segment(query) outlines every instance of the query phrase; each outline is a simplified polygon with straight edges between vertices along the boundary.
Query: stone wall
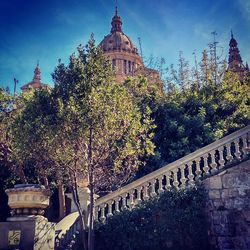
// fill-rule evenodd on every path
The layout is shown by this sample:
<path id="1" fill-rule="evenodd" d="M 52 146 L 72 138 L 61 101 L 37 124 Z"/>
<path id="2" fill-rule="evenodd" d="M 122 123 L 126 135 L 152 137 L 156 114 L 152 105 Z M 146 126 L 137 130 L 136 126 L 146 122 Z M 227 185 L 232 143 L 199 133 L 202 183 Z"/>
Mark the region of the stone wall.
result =
<path id="1" fill-rule="evenodd" d="M 0 250 L 9 250 L 13 249 L 28 250 L 54 250 L 55 232 L 55 223 L 48 222 L 44 217 L 40 216 L 31 220 L 21 221 L 9 221 L 0 223 Z"/>
<path id="2" fill-rule="evenodd" d="M 204 182 L 209 194 L 209 200 L 207 208 L 210 226 L 210 230 L 209 234 L 211 238 L 211 242 L 213 249 L 228 250 L 238 249 L 245 250 L 250 250 L 250 159 L 236 166 L 226 170 L 217 175 L 211 177 L 205 180 Z"/>

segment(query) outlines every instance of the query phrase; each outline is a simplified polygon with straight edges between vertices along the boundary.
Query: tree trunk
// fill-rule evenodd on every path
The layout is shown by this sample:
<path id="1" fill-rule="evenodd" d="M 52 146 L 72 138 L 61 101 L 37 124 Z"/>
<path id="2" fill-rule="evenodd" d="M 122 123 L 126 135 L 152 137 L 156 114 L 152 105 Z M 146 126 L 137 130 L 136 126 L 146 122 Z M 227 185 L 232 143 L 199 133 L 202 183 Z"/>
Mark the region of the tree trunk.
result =
<path id="1" fill-rule="evenodd" d="M 91 124 L 89 131 L 89 139 L 88 158 L 88 169 L 89 181 L 90 197 L 89 214 L 90 222 L 89 220 L 88 239 L 88 250 L 94 250 L 94 243 L 93 232 L 94 221 L 93 217 L 94 203 L 94 188 L 93 169 L 92 149 L 93 139 L 93 129 Z"/>
<path id="2" fill-rule="evenodd" d="M 72 189 L 73 199 L 77 208 L 79 214 L 80 222 L 80 231 L 81 229 L 80 235 L 82 238 L 83 249 L 86 250 L 88 250 L 87 238 L 86 229 L 86 223 L 84 217 L 84 215 L 80 205 L 78 193 L 77 185 L 76 183 Z"/>
<path id="3" fill-rule="evenodd" d="M 60 182 L 58 182 L 58 189 L 59 205 L 59 218 L 60 220 L 64 218 L 66 213 L 65 199 L 64 188 L 63 184 Z"/>
<path id="4" fill-rule="evenodd" d="M 90 179 L 89 177 L 90 187 L 90 198 L 89 213 L 89 217 L 90 221 L 89 222 L 88 239 L 88 250 L 94 250 L 94 197 L 93 178 L 93 174 L 91 170 Z"/>

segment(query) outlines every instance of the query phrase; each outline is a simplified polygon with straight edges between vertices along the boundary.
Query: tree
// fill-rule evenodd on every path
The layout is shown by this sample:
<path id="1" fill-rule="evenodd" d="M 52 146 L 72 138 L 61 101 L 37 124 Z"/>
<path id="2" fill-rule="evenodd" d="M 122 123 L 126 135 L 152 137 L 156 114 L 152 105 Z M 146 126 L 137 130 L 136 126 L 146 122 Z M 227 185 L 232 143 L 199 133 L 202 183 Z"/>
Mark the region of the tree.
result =
<path id="1" fill-rule="evenodd" d="M 141 164 L 141 155 L 153 154 L 154 145 L 151 141 L 152 133 L 152 121 L 149 117 L 150 110 L 142 114 L 130 91 L 124 86 L 118 84 L 113 81 L 113 74 L 110 63 L 104 57 L 100 49 L 96 47 L 92 36 L 86 48 L 79 46 L 77 55 L 73 54 L 68 65 L 61 63 L 57 66 L 53 75 L 55 86 L 51 93 L 45 90 L 35 93 L 34 98 L 27 104 L 25 109 L 18 118 L 13 133 L 18 140 L 17 147 L 25 151 L 24 155 L 40 159 L 37 174 L 43 174 L 39 171 L 45 167 L 47 177 L 50 181 L 56 173 L 58 178 L 65 184 L 70 187 L 79 213 L 83 235 L 83 243 L 84 249 L 93 250 L 94 204 L 94 194 L 111 191 L 127 182 Z M 78 191 L 79 185 L 87 179 L 90 192 L 89 216 L 80 207 Z M 89 217 L 89 225 L 86 221 Z M 21 131 L 25 132 L 20 136 Z"/>
<path id="2" fill-rule="evenodd" d="M 195 87 L 197 80 L 195 76 L 191 78 L 189 86 L 184 89 L 178 86 L 178 77 L 172 65 L 169 72 L 167 93 L 155 107 L 152 116 L 156 123 L 155 135 L 153 140 L 156 146 L 155 154 L 147 160 L 146 168 L 141 168 L 137 176 L 138 177 L 153 171 L 158 168 L 200 148 L 242 127 L 246 126 L 249 122 L 249 109 L 250 99 L 249 78 L 247 75 L 241 82 L 239 74 L 233 72 L 227 71 L 223 62 L 217 61 L 216 75 L 216 85 L 214 80 L 215 68 L 210 63 L 207 52 L 204 51 L 198 74 L 201 75 L 199 87 Z M 173 88 L 170 84 L 175 85 Z"/>
<path id="3" fill-rule="evenodd" d="M 190 87 L 190 78 L 189 65 L 188 60 L 187 62 L 183 56 L 183 52 L 181 50 L 179 53 L 179 62 L 178 67 L 179 65 L 178 72 L 178 79 L 180 88 L 184 91 L 185 89 Z"/>
<path id="4" fill-rule="evenodd" d="M 26 100 L 29 99 L 29 95 L 13 97 L 9 92 L 4 90 L 5 89 L 0 89 L 0 132 L 1 136 L 0 141 L 0 164 L 1 168 L 7 168 L 12 171 L 14 171 L 18 178 L 23 182 L 27 181 L 22 168 L 18 163 L 19 155 L 15 150 L 13 146 L 13 139 L 11 131 L 11 127 L 15 119 L 19 113 L 22 109 Z"/>
<path id="5" fill-rule="evenodd" d="M 201 86 L 207 86 L 211 81 L 212 77 L 211 75 L 211 71 L 209 66 L 209 62 L 208 53 L 205 49 L 202 53 L 202 58 L 200 64 L 201 80 L 200 78 L 201 84 Z"/>
<path id="6" fill-rule="evenodd" d="M 65 202 L 62 183 L 61 185 L 60 168 L 56 171 L 51 171 L 60 165 L 61 161 L 60 157 L 55 157 L 56 143 L 57 142 L 55 137 L 58 120 L 56 119 L 57 105 L 56 101 L 50 97 L 50 91 L 44 89 L 33 92 L 32 96 L 26 104 L 24 110 L 22 110 L 16 118 L 12 125 L 12 129 L 11 131 L 14 139 L 12 144 L 19 155 L 19 165 L 23 167 L 24 172 L 31 172 L 30 178 L 27 179 L 32 182 L 38 182 L 43 184 L 48 188 L 51 183 L 58 188 L 59 194 L 59 219 L 63 218 L 65 215 Z"/>
<path id="7" fill-rule="evenodd" d="M 139 157 L 141 155 L 153 153 L 153 145 L 150 139 L 151 135 L 151 122 L 147 114 L 141 114 L 132 96 L 125 87 L 113 82 L 113 75 L 110 64 L 104 57 L 100 49 L 95 47 L 93 38 L 92 36 L 85 50 L 81 47 L 78 48 L 79 56 L 71 56 L 69 66 L 61 65 L 58 66 L 53 76 L 55 80 L 55 94 L 62 97 L 63 110 L 62 115 L 65 118 L 63 126 L 64 135 L 69 136 L 68 144 L 72 148 L 77 147 L 81 152 L 81 161 L 78 169 L 84 177 L 86 174 L 89 183 L 90 195 L 90 207 L 89 212 L 90 223 L 88 233 L 88 250 L 93 248 L 93 224 L 94 194 L 108 189 L 108 187 L 112 190 L 125 183 L 128 179 L 136 170 L 141 163 Z"/>

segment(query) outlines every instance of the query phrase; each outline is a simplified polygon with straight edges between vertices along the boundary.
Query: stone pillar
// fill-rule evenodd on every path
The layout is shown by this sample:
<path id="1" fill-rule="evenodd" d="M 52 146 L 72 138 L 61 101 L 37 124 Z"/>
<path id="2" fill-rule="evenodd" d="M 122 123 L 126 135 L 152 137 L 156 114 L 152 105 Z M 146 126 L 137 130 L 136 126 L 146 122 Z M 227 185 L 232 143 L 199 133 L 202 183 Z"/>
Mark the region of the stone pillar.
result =
<path id="1" fill-rule="evenodd" d="M 40 250 L 45 250 L 54 249 L 54 244 L 55 234 L 54 223 L 50 223 L 44 216 L 44 209 L 49 206 L 50 191 L 39 185 L 28 184 L 22 185 L 15 185 L 13 189 L 6 190 L 9 199 L 8 204 L 11 209 L 11 217 L 7 218 L 7 222 L 0 222 L 0 249 L 4 249 L 6 250 L 11 249 Z"/>
<path id="2" fill-rule="evenodd" d="M 80 202 L 81 208 L 85 211 L 87 212 L 89 203 L 90 203 L 90 191 L 88 187 L 78 187 L 78 194 Z M 75 205 L 72 193 L 67 193 L 66 196 L 71 199 L 71 213 L 76 212 L 78 211 L 76 205 Z"/>
<path id="3" fill-rule="evenodd" d="M 85 179 L 87 178 L 83 178 L 78 180 L 78 194 L 82 211 L 84 211 L 86 221 L 88 221 L 87 225 L 88 224 L 89 226 L 89 213 L 90 195 L 90 191 L 88 187 L 88 181 Z M 71 199 L 71 213 L 78 212 L 77 208 L 74 202 L 73 195 L 72 193 L 67 193 L 66 196 Z M 97 195 L 94 195 L 95 200 L 96 199 L 100 196 Z"/>

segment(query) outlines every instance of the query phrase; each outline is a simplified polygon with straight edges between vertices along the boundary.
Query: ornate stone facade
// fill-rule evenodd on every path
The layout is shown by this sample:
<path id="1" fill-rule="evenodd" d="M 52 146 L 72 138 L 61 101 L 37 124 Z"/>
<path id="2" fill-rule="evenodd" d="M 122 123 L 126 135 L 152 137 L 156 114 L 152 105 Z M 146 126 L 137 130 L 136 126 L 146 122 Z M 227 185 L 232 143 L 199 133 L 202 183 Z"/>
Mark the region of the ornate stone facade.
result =
<path id="1" fill-rule="evenodd" d="M 143 61 L 138 52 L 138 50 L 129 37 L 123 32 L 122 27 L 122 19 L 118 14 L 117 7 L 115 13 L 114 18 L 112 18 L 110 34 L 104 37 L 104 38 L 100 44 L 100 46 L 104 53 L 111 61 L 113 70 L 114 70 L 117 82 L 122 83 L 129 76 L 144 75 L 148 78 L 149 82 L 153 83 L 158 84 L 160 88 L 163 88 L 163 83 L 160 78 L 159 72 L 153 69 L 150 69 L 144 66 Z"/>

